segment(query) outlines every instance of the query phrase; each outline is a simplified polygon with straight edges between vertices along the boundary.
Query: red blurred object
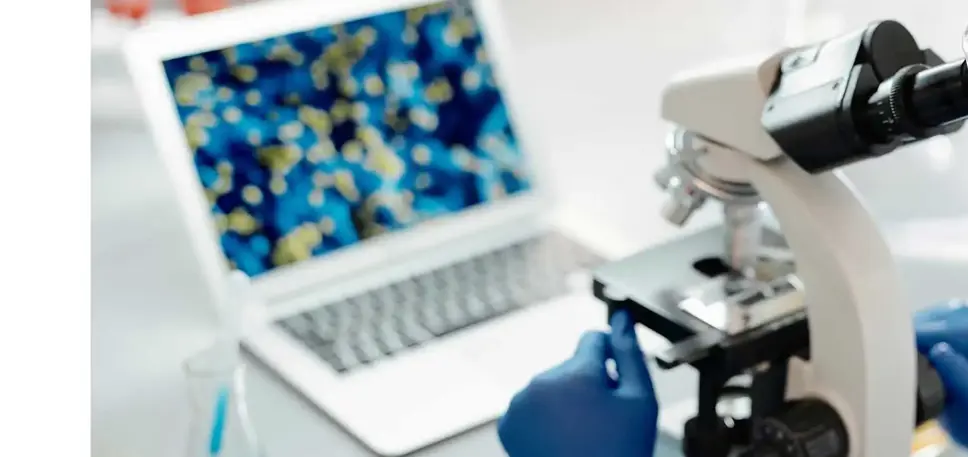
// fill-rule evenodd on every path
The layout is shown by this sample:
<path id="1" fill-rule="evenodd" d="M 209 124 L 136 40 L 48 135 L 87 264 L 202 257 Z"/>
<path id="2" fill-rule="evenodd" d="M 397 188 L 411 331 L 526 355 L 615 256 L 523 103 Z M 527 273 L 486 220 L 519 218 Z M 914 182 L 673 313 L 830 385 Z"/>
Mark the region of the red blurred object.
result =
<path id="1" fill-rule="evenodd" d="M 152 6 L 152 0 L 107 0 L 107 7 L 110 13 L 116 16 L 128 19 L 139 20 L 143 19 L 150 11 Z M 179 0 L 179 4 L 183 12 L 189 16 L 221 10 L 229 6 L 229 0 Z"/>
<path id="2" fill-rule="evenodd" d="M 145 17 L 151 8 L 151 0 L 108 0 L 107 5 L 109 12 L 116 16 L 130 19 L 139 20 Z"/>
<path id="3" fill-rule="evenodd" d="M 179 0 L 182 10 L 188 15 L 196 15 L 220 10 L 229 7 L 229 0 Z"/>

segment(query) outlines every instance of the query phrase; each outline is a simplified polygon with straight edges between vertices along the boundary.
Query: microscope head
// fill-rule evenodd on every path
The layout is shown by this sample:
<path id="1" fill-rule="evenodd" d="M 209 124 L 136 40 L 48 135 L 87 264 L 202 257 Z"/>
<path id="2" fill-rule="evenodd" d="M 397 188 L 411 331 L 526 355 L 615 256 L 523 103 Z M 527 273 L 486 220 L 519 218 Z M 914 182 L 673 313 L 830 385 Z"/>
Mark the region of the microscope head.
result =
<path id="1" fill-rule="evenodd" d="M 752 154 L 762 161 L 781 156 L 782 152 L 766 131 L 760 127 L 760 117 L 767 99 L 779 75 L 779 64 L 789 50 L 766 54 L 753 54 L 737 59 L 718 61 L 704 67 L 679 74 L 664 89 L 661 96 L 661 115 L 665 120 L 706 140 Z"/>
<path id="2" fill-rule="evenodd" d="M 965 59 L 946 62 L 929 49 L 922 49 L 908 30 L 897 21 L 880 21 L 841 36 L 799 48 L 714 64 L 675 78 L 662 93 L 661 112 L 664 119 L 711 143 L 721 145 L 763 161 L 785 156 L 809 173 L 819 173 L 855 162 L 884 155 L 910 143 L 959 130 L 968 116 L 968 69 Z"/>
<path id="3" fill-rule="evenodd" d="M 727 203 L 738 202 L 748 205 L 755 201 L 756 190 L 750 188 L 742 167 L 736 162 L 736 153 L 764 163 L 785 156 L 809 174 L 822 173 L 847 164 L 884 155 L 907 144 L 960 129 L 968 115 L 968 69 L 964 59 L 946 63 L 930 50 L 920 48 L 908 30 L 896 21 L 881 21 L 847 34 L 807 46 L 716 63 L 676 77 L 661 94 L 661 115 L 679 128 L 667 143 L 668 163 L 654 175 L 657 182 L 670 196 L 661 213 L 672 224 L 681 225 L 709 198 Z"/>
<path id="4" fill-rule="evenodd" d="M 747 153 L 760 160 L 769 160 L 780 156 L 784 153 L 760 124 L 760 113 L 778 74 L 779 63 L 788 50 L 766 54 L 755 54 L 736 59 L 715 62 L 702 68 L 677 75 L 661 94 L 661 116 L 677 126 L 667 140 L 668 163 L 654 174 L 655 183 L 666 192 L 667 199 L 660 213 L 669 222 L 678 226 L 684 226 L 694 213 L 710 199 L 726 204 L 726 223 L 733 221 L 755 232 L 759 199 L 736 163 L 723 154 L 723 148 Z"/>

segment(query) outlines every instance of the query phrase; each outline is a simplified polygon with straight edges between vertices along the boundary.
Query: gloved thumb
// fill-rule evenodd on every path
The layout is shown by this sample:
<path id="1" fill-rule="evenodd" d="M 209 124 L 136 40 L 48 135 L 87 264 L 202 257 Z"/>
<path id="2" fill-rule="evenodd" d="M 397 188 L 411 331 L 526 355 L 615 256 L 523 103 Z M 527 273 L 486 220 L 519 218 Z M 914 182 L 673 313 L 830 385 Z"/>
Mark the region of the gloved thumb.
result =
<path id="1" fill-rule="evenodd" d="M 931 350 L 928 357 L 934 367 L 945 384 L 946 388 L 946 392 L 951 398 L 951 400 L 961 403 L 968 402 L 968 398 L 959 398 L 958 395 L 964 395 L 968 390 L 968 359 L 954 350 L 948 343 L 941 343 L 934 346 Z"/>
<path id="2" fill-rule="evenodd" d="M 617 311 L 610 319 L 611 330 L 610 337 L 610 343 L 612 354 L 618 373 L 618 391 L 633 394 L 641 394 L 647 392 L 652 392 L 653 388 L 651 377 L 646 364 L 644 355 L 638 343 L 634 328 L 634 323 L 626 311 Z"/>
<path id="3" fill-rule="evenodd" d="M 562 365 L 562 369 L 571 369 L 580 372 L 601 383 L 606 386 L 613 384 L 607 372 L 606 363 L 607 359 L 610 358 L 611 350 L 608 343 L 608 337 L 605 333 L 597 331 L 589 331 L 582 335 L 574 355 L 569 361 Z"/>

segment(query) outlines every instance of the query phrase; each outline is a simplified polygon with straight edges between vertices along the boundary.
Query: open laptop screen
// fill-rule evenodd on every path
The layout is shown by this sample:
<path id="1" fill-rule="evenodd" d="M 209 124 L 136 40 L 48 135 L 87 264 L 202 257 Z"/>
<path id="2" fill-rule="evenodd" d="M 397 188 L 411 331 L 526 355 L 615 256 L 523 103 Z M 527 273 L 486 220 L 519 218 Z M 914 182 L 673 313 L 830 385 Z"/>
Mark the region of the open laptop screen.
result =
<path id="1" fill-rule="evenodd" d="M 164 65 L 199 177 L 208 198 L 227 261 L 253 277 L 277 267 L 320 256 L 382 234 L 410 228 L 424 220 L 459 213 L 475 206 L 520 194 L 530 188 L 525 166 L 488 58 L 477 21 L 468 7 L 449 2 L 378 15 L 166 61 Z"/>

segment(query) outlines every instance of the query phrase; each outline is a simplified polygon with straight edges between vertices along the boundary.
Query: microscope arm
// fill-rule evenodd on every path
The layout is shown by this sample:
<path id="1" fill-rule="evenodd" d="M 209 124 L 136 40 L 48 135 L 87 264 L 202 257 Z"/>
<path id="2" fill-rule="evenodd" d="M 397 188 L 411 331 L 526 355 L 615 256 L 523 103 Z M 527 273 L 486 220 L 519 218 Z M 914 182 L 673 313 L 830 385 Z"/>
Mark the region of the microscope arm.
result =
<path id="1" fill-rule="evenodd" d="M 809 329 L 810 363 L 795 365 L 806 368 L 793 371 L 787 385 L 805 392 L 786 392 L 821 399 L 839 413 L 841 424 L 830 424 L 832 428 L 846 427 L 850 457 L 884 457 L 908 455 L 916 413 L 912 395 L 917 389 L 913 327 L 892 254 L 871 214 L 843 176 L 836 170 L 811 174 L 789 158 L 760 125 L 760 115 L 767 103 L 781 59 L 791 51 L 784 51 L 766 58 L 753 58 L 710 69 L 708 75 L 692 73 L 667 88 L 663 100 L 663 117 L 701 135 L 697 163 L 705 172 L 725 180 L 749 183 L 770 207 L 796 263 L 797 275 L 803 285 Z M 721 100 L 717 108 L 728 109 L 729 114 L 711 108 L 708 101 L 712 98 Z"/>
<path id="2" fill-rule="evenodd" d="M 721 150 L 736 162 L 744 164 L 748 177 L 765 201 L 769 202 L 797 262 L 797 271 L 806 291 L 807 312 L 810 329 L 811 360 L 804 383 L 810 395 L 818 397 L 838 411 L 850 438 L 850 457 L 899 457 L 909 455 L 916 409 L 911 394 L 917 390 L 914 338 L 909 309 L 900 286 L 900 277 L 889 249 L 872 217 L 846 180 L 837 172 L 809 175 L 790 160 L 756 161 L 748 155 L 729 150 Z"/>

